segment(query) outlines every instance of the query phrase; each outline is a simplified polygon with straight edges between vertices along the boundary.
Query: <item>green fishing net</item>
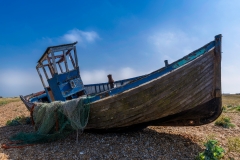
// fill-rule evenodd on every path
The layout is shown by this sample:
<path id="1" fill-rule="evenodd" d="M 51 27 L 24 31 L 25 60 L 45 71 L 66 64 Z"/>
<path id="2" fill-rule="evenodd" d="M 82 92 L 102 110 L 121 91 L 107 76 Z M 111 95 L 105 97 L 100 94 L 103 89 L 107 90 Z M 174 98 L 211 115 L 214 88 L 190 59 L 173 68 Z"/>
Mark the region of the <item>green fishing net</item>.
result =
<path id="1" fill-rule="evenodd" d="M 88 120 L 90 108 L 89 103 L 90 105 L 90 98 L 86 97 L 81 97 L 81 98 L 70 100 L 65 102 L 57 101 L 50 103 L 39 103 L 34 107 L 33 114 L 33 119 L 35 123 L 34 127 L 35 127 L 36 132 L 32 133 L 19 133 L 10 138 L 12 141 L 16 141 L 20 144 L 27 144 L 44 143 L 54 141 L 59 139 L 64 138 L 75 130 L 82 130 L 86 127 Z"/>

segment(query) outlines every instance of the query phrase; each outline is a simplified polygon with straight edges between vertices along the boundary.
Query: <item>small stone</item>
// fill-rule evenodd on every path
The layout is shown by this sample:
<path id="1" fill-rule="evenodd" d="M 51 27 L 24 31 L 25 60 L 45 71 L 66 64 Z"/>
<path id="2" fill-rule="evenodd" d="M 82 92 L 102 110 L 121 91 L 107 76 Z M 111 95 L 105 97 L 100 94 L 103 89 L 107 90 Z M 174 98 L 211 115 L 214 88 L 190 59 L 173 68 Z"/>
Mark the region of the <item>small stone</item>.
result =
<path id="1" fill-rule="evenodd" d="M 82 154 L 81 155 L 85 153 L 82 151 L 78 154 Z"/>

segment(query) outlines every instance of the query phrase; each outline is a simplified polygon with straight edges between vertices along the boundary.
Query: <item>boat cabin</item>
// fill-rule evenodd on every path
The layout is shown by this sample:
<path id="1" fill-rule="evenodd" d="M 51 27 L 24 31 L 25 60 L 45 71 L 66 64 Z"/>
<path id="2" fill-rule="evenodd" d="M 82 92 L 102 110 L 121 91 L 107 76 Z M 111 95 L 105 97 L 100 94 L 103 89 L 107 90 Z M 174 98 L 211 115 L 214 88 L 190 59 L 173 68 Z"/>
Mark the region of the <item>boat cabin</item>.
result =
<path id="1" fill-rule="evenodd" d="M 45 101 L 63 101 L 73 99 L 85 94 L 83 83 L 80 76 L 77 55 L 76 46 L 77 42 L 74 43 L 55 46 L 48 47 L 38 62 L 36 68 L 42 82 L 46 94 L 41 94 L 41 97 L 36 97 L 39 99 L 43 99 L 45 96 Z"/>

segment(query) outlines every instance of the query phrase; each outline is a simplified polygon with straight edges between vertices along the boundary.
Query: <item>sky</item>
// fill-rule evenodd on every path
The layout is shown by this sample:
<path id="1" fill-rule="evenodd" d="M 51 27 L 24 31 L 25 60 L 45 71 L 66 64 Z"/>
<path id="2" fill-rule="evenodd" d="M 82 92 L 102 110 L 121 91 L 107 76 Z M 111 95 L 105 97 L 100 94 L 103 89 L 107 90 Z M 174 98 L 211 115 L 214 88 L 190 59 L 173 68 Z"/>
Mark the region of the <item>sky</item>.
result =
<path id="1" fill-rule="evenodd" d="M 167 0 L 123 0 L 119 1 L 115 0 L 90 0 L 86 1 L 80 0 L 72 0 L 64 1 L 54 0 L 48 1 L 14 0 L 8 1 L 4 0 L 0 0 L 0 96 L 9 97 L 25 95 L 43 90 L 43 87 L 35 68 L 39 59 L 48 46 L 57 45 L 78 41 L 77 48 L 80 73 L 84 84 L 100 83 L 107 82 L 107 75 L 111 73 L 114 80 L 124 79 L 149 73 L 164 66 L 164 60 L 168 60 L 170 64 L 213 40 L 215 35 L 222 34 L 222 93 L 240 93 L 240 61 L 239 57 L 240 45 L 240 1 L 238 0 Z"/>

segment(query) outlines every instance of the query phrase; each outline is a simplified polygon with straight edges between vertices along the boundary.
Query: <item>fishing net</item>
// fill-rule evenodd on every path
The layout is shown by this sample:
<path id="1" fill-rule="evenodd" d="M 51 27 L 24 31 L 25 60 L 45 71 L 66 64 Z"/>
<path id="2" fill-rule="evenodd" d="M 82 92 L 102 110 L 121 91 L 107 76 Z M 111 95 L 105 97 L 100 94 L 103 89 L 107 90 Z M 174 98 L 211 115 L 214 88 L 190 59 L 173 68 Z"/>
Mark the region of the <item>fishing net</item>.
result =
<path id="1" fill-rule="evenodd" d="M 19 133 L 10 138 L 11 140 L 16 142 L 21 145 L 25 144 L 29 144 L 42 143 L 54 141 L 61 138 L 64 138 L 75 130 L 82 130 L 86 127 L 88 120 L 90 108 L 89 103 L 90 105 L 90 98 L 86 97 L 81 97 L 81 98 L 70 100 L 65 102 L 57 101 L 50 103 L 40 103 L 36 104 L 33 110 L 32 117 L 35 124 L 34 125 L 36 132 L 32 133 Z"/>

